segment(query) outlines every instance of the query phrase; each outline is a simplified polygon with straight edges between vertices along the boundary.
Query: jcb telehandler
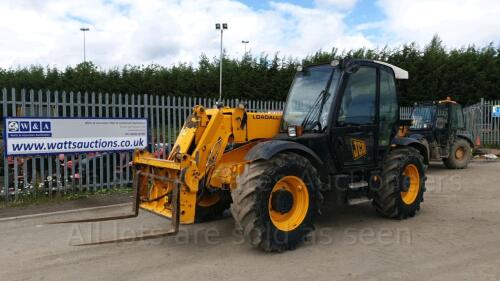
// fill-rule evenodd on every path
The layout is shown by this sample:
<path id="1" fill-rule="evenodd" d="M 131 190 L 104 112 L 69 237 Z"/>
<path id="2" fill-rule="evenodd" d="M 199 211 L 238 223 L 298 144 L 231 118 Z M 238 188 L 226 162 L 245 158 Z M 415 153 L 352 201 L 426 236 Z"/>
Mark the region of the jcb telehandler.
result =
<path id="1" fill-rule="evenodd" d="M 248 243 L 267 251 L 281 251 L 293 248 L 311 231 L 323 200 L 345 203 L 361 198 L 371 198 L 376 211 L 385 217 L 403 219 L 414 216 L 423 200 L 426 178 L 424 174 L 426 148 L 419 140 L 397 135 L 401 125 L 395 79 L 408 79 L 408 72 L 390 64 L 368 60 L 342 60 L 327 64 L 298 67 L 283 113 L 264 113 L 247 111 L 244 104 L 231 108 L 220 106 L 209 109 L 197 105 L 184 125 L 167 159 L 158 159 L 146 151 L 136 151 L 133 158 L 135 169 L 134 186 L 136 190 L 134 213 L 126 217 L 136 217 L 140 208 L 171 219 L 172 228 L 168 231 L 115 240 L 96 242 L 92 244 L 139 240 L 175 234 L 180 224 L 188 224 L 204 221 L 219 215 L 230 206 L 236 225 Z M 107 217 L 98 219 L 80 220 L 76 222 L 110 220 L 124 217 Z"/>
<path id="2" fill-rule="evenodd" d="M 448 97 L 447 99 L 439 101 L 415 103 L 412 112 L 412 125 L 409 127 L 408 134 L 411 138 L 419 139 L 423 144 L 427 146 L 429 154 L 428 158 L 432 160 L 442 160 L 446 167 L 450 169 L 465 169 L 472 158 L 472 150 L 474 143 L 470 137 L 465 131 L 465 126 L 462 108 L 460 104 Z"/>

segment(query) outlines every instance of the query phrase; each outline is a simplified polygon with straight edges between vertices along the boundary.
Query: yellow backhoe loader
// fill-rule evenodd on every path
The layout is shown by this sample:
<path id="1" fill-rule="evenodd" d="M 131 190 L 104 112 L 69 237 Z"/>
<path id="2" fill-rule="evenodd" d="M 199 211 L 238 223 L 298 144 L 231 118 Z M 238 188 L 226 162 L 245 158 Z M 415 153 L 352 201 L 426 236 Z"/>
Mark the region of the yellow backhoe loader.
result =
<path id="1" fill-rule="evenodd" d="M 299 66 L 288 96 L 284 113 L 249 112 L 242 103 L 234 109 L 219 105 L 215 108 L 195 107 L 185 123 L 167 159 L 158 159 L 146 151 L 135 151 L 133 159 L 135 198 L 133 214 L 126 217 L 136 217 L 140 208 L 170 219 L 172 227 L 169 231 L 116 240 L 95 242 L 90 244 L 140 240 L 176 234 L 180 224 L 190 224 L 215 218 L 229 207 L 238 228 L 248 243 L 267 251 L 281 251 L 295 248 L 313 228 L 323 200 L 330 200 L 339 204 L 348 204 L 364 198 L 372 201 L 376 211 L 385 217 L 402 219 L 414 216 L 420 207 L 425 189 L 424 165 L 428 163 L 426 147 L 416 139 L 397 134 L 401 125 L 395 79 L 408 79 L 408 72 L 384 62 L 348 59 L 320 65 Z M 125 217 L 105 217 L 71 222 L 101 221 Z"/>

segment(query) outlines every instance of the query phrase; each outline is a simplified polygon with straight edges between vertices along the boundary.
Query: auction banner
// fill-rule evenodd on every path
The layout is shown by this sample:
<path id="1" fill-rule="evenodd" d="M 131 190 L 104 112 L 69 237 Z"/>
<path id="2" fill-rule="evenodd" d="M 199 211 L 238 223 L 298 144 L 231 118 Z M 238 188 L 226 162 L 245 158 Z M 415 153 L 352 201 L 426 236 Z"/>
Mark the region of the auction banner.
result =
<path id="1" fill-rule="evenodd" d="M 492 117 L 500 117 L 500 105 L 496 105 L 492 107 Z"/>
<path id="2" fill-rule="evenodd" d="M 137 148 L 142 149 L 147 147 L 148 135 L 148 124 L 147 119 L 133 119 L 119 118 L 115 119 L 99 118 L 59 118 L 61 117 L 47 118 L 15 117 L 6 117 L 4 120 L 4 148 L 7 156 L 19 156 L 48 154 L 71 153 L 101 152 L 110 151 L 129 151 Z"/>

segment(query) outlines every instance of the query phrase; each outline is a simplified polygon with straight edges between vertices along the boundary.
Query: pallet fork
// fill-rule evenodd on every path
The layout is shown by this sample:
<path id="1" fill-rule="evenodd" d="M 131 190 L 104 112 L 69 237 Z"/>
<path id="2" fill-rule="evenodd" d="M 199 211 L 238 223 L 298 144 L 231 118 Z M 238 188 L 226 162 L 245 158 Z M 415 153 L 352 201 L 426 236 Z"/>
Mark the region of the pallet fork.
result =
<path id="1" fill-rule="evenodd" d="M 177 234 L 179 229 L 179 198 L 181 182 L 177 179 L 170 179 L 164 176 L 160 176 L 139 170 L 135 174 L 133 181 L 133 196 L 132 213 L 130 214 L 118 216 L 113 216 L 85 219 L 49 222 L 48 224 L 84 223 L 91 222 L 98 222 L 134 218 L 139 215 L 140 202 L 154 201 L 156 199 L 140 198 L 139 181 L 140 177 L 145 177 L 149 179 L 153 179 L 165 182 L 169 182 L 173 185 L 172 194 L 172 209 L 171 226 L 169 230 L 153 233 L 144 233 L 138 236 L 120 238 L 86 243 L 76 244 L 74 246 L 96 245 L 123 242 L 139 241 L 144 240 L 159 238 L 167 236 L 172 236 Z"/>

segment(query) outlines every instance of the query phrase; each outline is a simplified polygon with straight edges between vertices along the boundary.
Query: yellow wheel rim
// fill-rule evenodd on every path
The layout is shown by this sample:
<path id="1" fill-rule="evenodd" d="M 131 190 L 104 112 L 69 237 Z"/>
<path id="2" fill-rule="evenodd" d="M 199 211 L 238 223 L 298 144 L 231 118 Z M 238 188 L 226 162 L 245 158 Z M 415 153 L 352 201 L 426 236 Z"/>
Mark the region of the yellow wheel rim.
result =
<path id="1" fill-rule="evenodd" d="M 455 152 L 455 158 L 460 160 L 461 159 L 464 157 L 465 153 L 465 149 L 463 147 L 459 147 Z"/>
<path id="2" fill-rule="evenodd" d="M 410 182 L 409 187 L 407 192 L 401 192 L 401 196 L 402 200 L 405 204 L 410 205 L 415 202 L 416 199 L 419 193 L 420 187 L 420 176 L 419 171 L 416 165 L 412 164 L 408 164 L 405 168 L 403 172 L 403 175 L 408 177 Z"/>
<path id="3" fill-rule="evenodd" d="M 304 182 L 299 177 L 293 176 L 285 176 L 278 181 L 274 186 L 269 197 L 268 204 L 268 210 L 270 218 L 274 226 L 280 230 L 285 231 L 291 231 L 297 228 L 303 221 L 308 213 L 309 205 L 309 197 L 308 190 Z M 293 199 L 293 204 L 290 210 L 284 213 L 277 211 L 272 208 L 272 201 L 274 194 L 281 190 L 288 191 L 291 195 Z"/>

